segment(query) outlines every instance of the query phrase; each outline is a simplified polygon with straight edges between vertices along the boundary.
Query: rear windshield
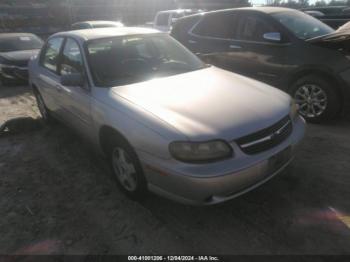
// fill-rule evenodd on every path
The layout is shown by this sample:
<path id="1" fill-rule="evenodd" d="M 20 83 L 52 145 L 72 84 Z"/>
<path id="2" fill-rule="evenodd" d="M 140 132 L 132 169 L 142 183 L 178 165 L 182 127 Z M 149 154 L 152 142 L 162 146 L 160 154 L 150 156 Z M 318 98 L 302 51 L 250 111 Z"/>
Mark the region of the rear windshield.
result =
<path id="1" fill-rule="evenodd" d="M 19 51 L 28 50 L 39 49 L 43 46 L 43 41 L 37 37 L 35 36 L 11 36 L 9 37 L 0 39 L 0 52 L 4 52 Z"/>
<path id="2" fill-rule="evenodd" d="M 332 33 L 334 30 L 332 28 L 315 18 L 302 12 L 294 11 L 285 11 L 283 12 L 272 13 L 271 15 L 277 20 L 291 31 L 294 35 L 300 39 L 306 40 L 309 39 Z"/>
<path id="3" fill-rule="evenodd" d="M 168 26 L 169 22 L 169 18 L 170 14 L 168 13 L 159 13 L 156 19 L 156 25 L 161 26 Z"/>
<path id="4" fill-rule="evenodd" d="M 157 35 L 139 36 L 129 36 L 117 37 L 93 40 L 88 42 L 87 47 L 88 58 L 90 67 L 94 80 L 96 86 L 101 86 L 108 87 L 128 84 L 145 81 L 153 78 L 164 77 L 188 72 L 200 69 L 205 67 L 204 63 L 198 58 L 184 47 L 168 35 L 156 34 Z"/>

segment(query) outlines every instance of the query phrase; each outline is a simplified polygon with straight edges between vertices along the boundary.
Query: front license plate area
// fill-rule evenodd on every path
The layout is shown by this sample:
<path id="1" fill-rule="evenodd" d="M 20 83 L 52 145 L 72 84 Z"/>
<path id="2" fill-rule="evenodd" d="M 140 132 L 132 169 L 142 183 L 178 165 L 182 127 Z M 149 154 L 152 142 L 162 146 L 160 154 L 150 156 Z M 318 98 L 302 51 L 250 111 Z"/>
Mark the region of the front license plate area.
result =
<path id="1" fill-rule="evenodd" d="M 285 164 L 287 163 L 291 156 L 291 147 L 287 147 L 287 148 L 278 153 L 270 158 L 268 162 L 269 170 L 271 172 L 277 171 L 279 169 Z"/>

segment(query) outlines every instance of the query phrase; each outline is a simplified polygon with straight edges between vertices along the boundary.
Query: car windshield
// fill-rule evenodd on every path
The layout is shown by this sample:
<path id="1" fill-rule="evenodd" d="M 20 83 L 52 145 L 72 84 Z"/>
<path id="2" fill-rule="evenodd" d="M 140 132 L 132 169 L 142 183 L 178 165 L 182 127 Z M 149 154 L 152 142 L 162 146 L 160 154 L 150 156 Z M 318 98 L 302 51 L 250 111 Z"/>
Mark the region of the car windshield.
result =
<path id="1" fill-rule="evenodd" d="M 180 44 L 169 36 L 158 34 L 143 36 L 129 36 L 108 38 L 93 40 L 88 42 L 87 47 L 88 58 L 90 67 L 94 80 L 96 86 L 103 86 L 107 87 L 130 84 L 144 81 L 155 78 L 175 75 L 200 69 L 206 66 L 203 62 Z"/>
<path id="2" fill-rule="evenodd" d="M 334 32 L 334 29 L 333 29 L 317 19 L 313 17 L 302 12 L 290 11 L 280 12 L 270 14 L 291 31 L 294 35 L 300 39 L 306 40 L 328 34 Z"/>
<path id="3" fill-rule="evenodd" d="M 4 38 L 0 39 L 0 52 L 4 52 L 19 51 L 28 50 L 39 49 L 42 47 L 43 43 L 39 38 L 35 36 L 26 35 L 24 36 L 13 36 L 6 38 Z"/>

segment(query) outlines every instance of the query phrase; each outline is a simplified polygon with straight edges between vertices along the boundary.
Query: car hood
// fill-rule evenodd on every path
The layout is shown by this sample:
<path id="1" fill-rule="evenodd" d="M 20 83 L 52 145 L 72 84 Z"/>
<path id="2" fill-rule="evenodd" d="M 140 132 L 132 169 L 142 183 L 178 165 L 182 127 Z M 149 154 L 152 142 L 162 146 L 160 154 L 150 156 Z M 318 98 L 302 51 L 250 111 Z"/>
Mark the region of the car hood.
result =
<path id="1" fill-rule="evenodd" d="M 348 44 L 349 46 L 350 40 L 350 31 L 347 27 L 347 29 L 339 30 L 333 32 L 333 33 L 306 40 L 307 42 L 321 46 L 330 48 L 335 49 L 349 49 Z"/>
<path id="2" fill-rule="evenodd" d="M 132 103 L 142 108 L 161 120 L 166 122 L 193 141 L 208 140 L 218 138 L 229 140 L 234 139 L 267 127 L 277 122 L 289 113 L 290 97 L 281 91 L 260 82 L 214 67 L 209 68 L 164 78 L 156 79 L 145 82 L 112 88 L 112 92 L 122 97 Z"/>
<path id="3" fill-rule="evenodd" d="M 40 50 L 34 49 L 36 50 L 26 50 L 20 51 L 4 52 L 0 52 L 0 57 L 1 57 L 6 60 L 6 62 L 21 66 L 26 66 L 31 57 L 36 55 L 38 54 Z"/>

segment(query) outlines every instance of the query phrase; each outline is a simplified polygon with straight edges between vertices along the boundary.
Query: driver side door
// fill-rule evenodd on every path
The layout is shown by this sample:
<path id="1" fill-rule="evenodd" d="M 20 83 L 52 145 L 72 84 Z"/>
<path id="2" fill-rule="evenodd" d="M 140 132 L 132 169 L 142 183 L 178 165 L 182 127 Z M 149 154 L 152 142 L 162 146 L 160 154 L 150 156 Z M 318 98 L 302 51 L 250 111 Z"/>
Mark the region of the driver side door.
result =
<path id="1" fill-rule="evenodd" d="M 60 90 L 61 106 L 64 112 L 63 118 L 67 123 L 87 138 L 91 138 L 92 123 L 91 116 L 91 100 L 90 87 L 86 77 L 83 53 L 77 41 L 68 37 L 65 42 L 62 50 L 61 61 L 59 68 L 59 73 L 60 77 L 74 74 L 75 75 L 79 74 L 83 79 L 83 84 L 80 86 L 66 86 L 60 83 Z"/>
<path id="2" fill-rule="evenodd" d="M 241 52 L 237 53 L 237 61 L 241 61 L 241 70 L 243 74 L 258 80 L 277 86 L 279 86 L 281 79 L 283 79 L 287 72 L 286 64 L 290 47 L 290 43 L 278 25 L 276 25 L 268 15 L 262 14 L 255 12 L 242 12 L 238 20 L 238 29 L 235 38 L 241 47 Z M 268 39 L 269 35 L 277 36 L 276 39 Z"/>

